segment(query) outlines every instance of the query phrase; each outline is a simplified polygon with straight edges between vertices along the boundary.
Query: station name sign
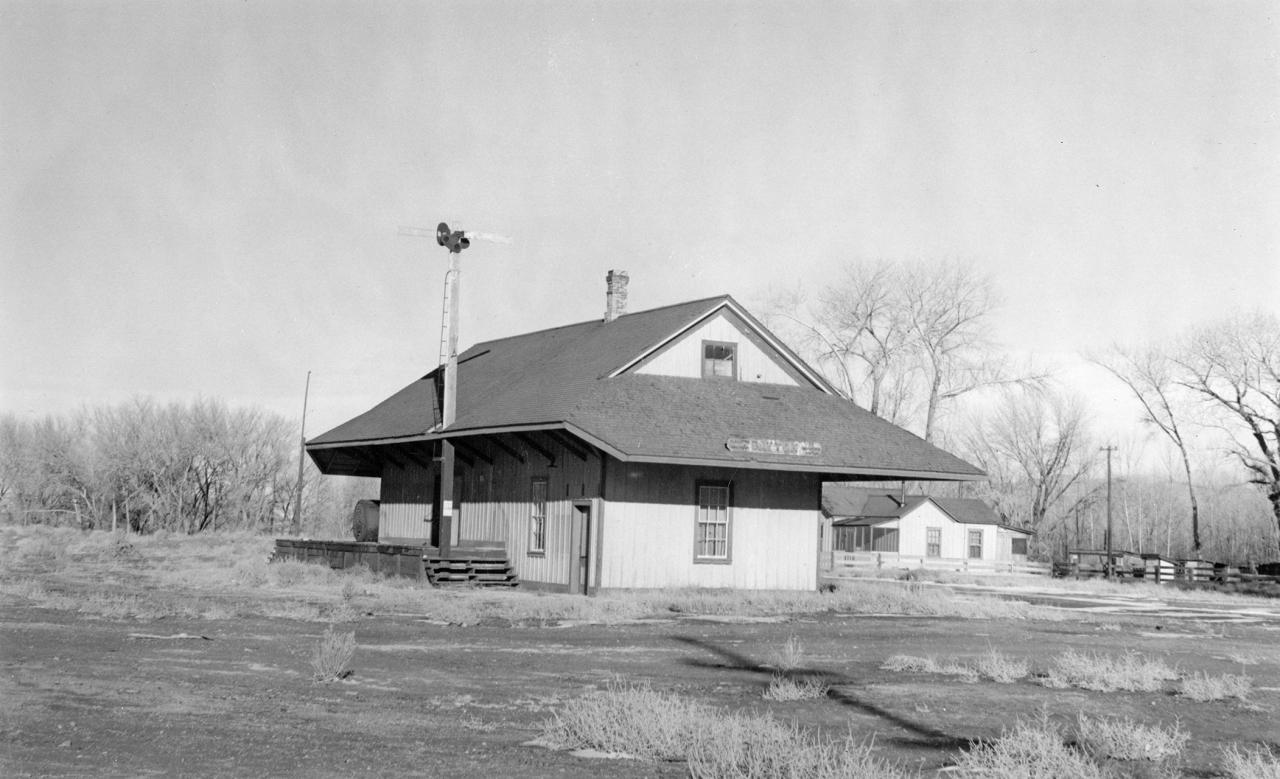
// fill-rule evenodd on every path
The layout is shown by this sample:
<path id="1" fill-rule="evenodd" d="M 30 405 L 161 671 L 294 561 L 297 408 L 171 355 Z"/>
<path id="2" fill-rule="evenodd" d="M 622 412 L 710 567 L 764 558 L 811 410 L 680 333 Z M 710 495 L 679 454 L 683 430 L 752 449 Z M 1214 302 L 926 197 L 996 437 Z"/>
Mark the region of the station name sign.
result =
<path id="1" fill-rule="evenodd" d="M 730 452 L 800 456 L 817 456 L 821 454 L 821 444 L 817 442 L 751 438 L 743 438 L 731 437 L 726 442 L 726 447 Z"/>

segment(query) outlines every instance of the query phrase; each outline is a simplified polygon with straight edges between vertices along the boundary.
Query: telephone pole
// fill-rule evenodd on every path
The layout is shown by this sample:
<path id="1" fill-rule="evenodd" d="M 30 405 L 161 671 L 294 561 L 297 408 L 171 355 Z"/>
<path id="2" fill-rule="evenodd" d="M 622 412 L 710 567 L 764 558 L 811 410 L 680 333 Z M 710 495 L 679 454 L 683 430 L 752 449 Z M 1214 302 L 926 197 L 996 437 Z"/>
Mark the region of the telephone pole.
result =
<path id="1" fill-rule="evenodd" d="M 312 371 L 308 370 L 304 392 L 304 402 L 302 415 L 298 473 L 295 498 L 295 505 L 291 530 L 291 534 L 295 536 L 301 536 L 302 502 L 302 497 L 304 481 L 304 466 L 306 454 L 305 449 L 305 426 L 308 400 L 309 396 L 309 382 Z"/>
<path id="2" fill-rule="evenodd" d="M 1114 568 L 1112 531 L 1113 527 L 1112 518 L 1112 454 L 1117 448 L 1113 445 L 1108 445 L 1100 450 L 1105 452 L 1107 465 L 1106 469 L 1107 487 L 1106 518 L 1107 522 L 1105 544 L 1106 550 L 1105 578 L 1109 580 L 1114 578 Z"/>

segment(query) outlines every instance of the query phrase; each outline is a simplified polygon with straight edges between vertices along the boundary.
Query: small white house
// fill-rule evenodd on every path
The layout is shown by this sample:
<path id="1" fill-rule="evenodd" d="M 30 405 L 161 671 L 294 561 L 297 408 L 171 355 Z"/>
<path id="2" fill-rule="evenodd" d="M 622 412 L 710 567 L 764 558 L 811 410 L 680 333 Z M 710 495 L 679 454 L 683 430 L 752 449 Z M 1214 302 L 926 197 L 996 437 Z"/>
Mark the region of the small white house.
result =
<path id="1" fill-rule="evenodd" d="M 830 530 L 824 535 L 826 551 L 875 552 L 922 559 L 977 560 L 992 562 L 1024 562 L 1027 557 L 1027 544 L 1032 531 L 1004 523 L 990 506 L 978 499 L 932 497 L 924 495 L 902 495 L 856 487 L 850 484 L 831 483 L 824 485 L 822 501 L 824 518 Z"/>

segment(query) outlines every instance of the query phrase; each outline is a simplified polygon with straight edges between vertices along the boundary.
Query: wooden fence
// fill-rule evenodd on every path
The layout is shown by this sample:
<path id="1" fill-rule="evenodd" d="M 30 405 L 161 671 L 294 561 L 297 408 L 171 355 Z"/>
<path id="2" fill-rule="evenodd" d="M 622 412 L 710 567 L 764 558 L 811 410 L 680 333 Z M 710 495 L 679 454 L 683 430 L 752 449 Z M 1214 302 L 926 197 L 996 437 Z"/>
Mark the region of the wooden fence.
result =
<path id="1" fill-rule="evenodd" d="M 960 558 L 937 558 L 913 556 L 884 552 L 855 552 L 833 551 L 825 562 L 824 571 L 827 575 L 838 577 L 843 574 L 850 575 L 871 570 L 896 569 L 920 569 L 957 572 L 979 575 L 1048 575 L 1052 572 L 1049 564 L 1024 561 L 995 561 Z"/>
<path id="2" fill-rule="evenodd" d="M 1258 582 L 1280 582 L 1280 576 L 1258 574 L 1249 569 L 1202 561 L 1174 561 L 1163 559 L 1149 559 L 1137 564 L 1128 565 L 1116 564 L 1113 578 L 1144 580 L 1156 583 L 1183 582 L 1227 584 Z M 1052 565 L 1054 577 L 1084 579 L 1105 577 L 1106 571 L 1101 563 L 1063 562 Z"/>

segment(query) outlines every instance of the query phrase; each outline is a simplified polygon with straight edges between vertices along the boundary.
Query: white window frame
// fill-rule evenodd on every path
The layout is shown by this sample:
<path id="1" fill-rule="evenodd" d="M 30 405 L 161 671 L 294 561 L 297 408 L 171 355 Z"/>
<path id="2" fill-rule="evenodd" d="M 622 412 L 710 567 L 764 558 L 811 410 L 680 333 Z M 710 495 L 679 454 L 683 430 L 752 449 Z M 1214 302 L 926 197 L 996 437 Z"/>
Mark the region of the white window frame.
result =
<path id="1" fill-rule="evenodd" d="M 926 558 L 941 558 L 942 536 L 942 531 L 941 527 L 926 527 Z"/>
<path id="2" fill-rule="evenodd" d="M 968 532 L 968 548 L 967 550 L 969 559 L 983 559 L 983 530 L 970 529 Z M 976 548 L 977 554 L 973 554 Z"/>
<path id="3" fill-rule="evenodd" d="M 697 481 L 695 492 L 694 562 L 699 563 L 729 564 L 732 560 L 732 483 L 723 481 Z"/>
<path id="4" fill-rule="evenodd" d="M 739 350 L 736 342 L 708 340 L 703 340 L 701 355 L 701 374 L 704 379 L 716 379 L 737 380 L 739 374 L 738 363 Z M 709 348 L 727 348 L 729 352 L 729 358 L 708 358 L 707 353 Z M 718 373 L 715 366 L 727 362 L 731 372 L 727 374 Z"/>
<path id="5" fill-rule="evenodd" d="M 546 534 L 547 500 L 549 492 L 548 481 L 547 477 L 533 477 L 530 482 L 530 526 L 529 555 L 545 555 Z"/>

